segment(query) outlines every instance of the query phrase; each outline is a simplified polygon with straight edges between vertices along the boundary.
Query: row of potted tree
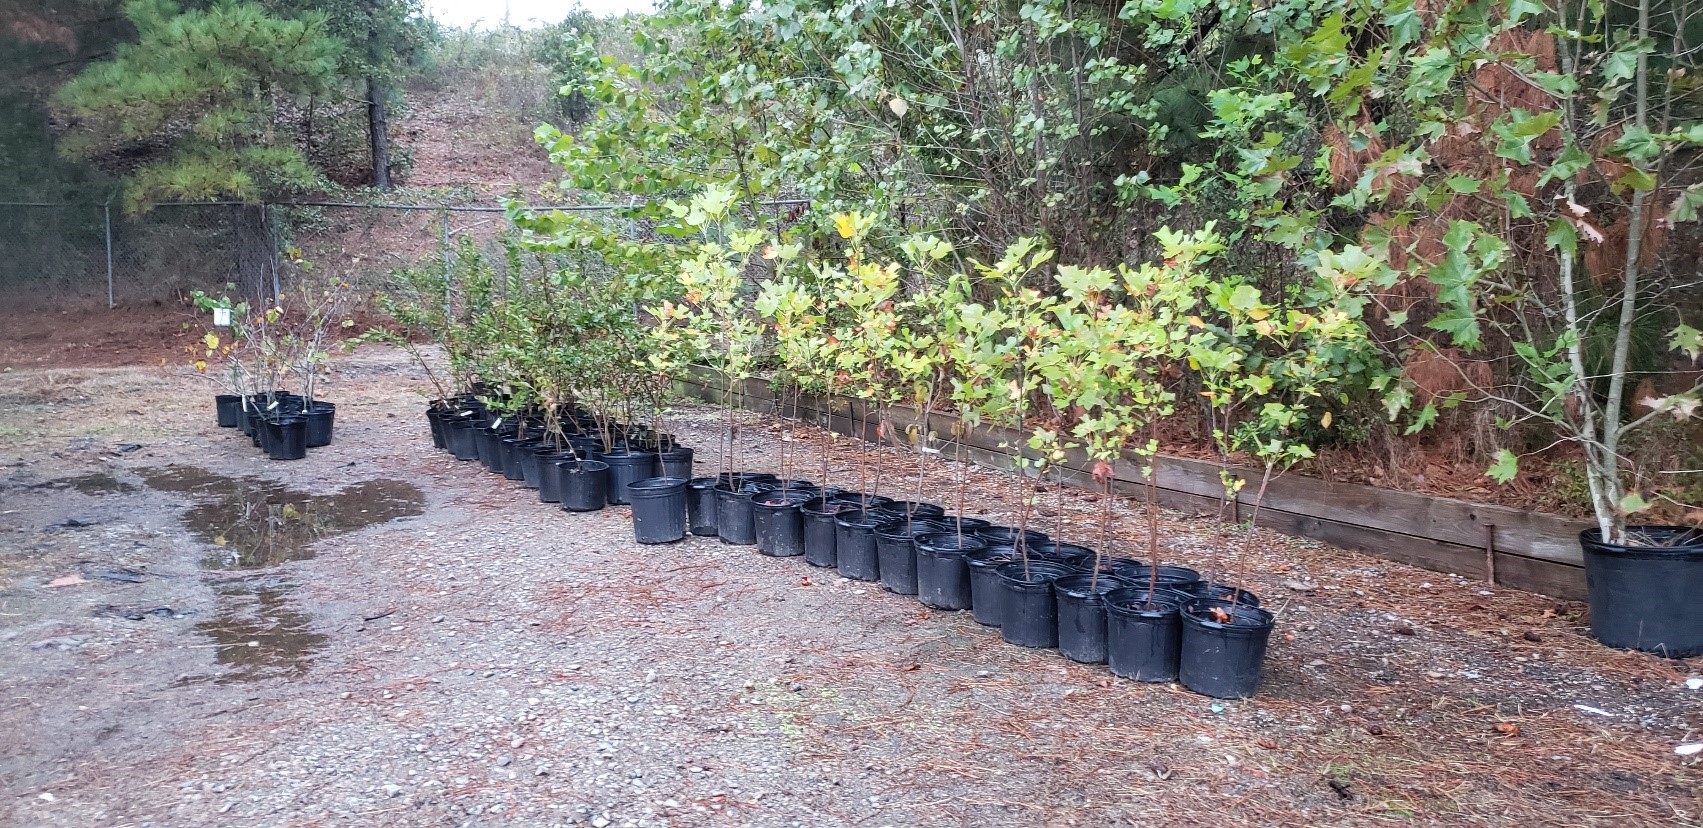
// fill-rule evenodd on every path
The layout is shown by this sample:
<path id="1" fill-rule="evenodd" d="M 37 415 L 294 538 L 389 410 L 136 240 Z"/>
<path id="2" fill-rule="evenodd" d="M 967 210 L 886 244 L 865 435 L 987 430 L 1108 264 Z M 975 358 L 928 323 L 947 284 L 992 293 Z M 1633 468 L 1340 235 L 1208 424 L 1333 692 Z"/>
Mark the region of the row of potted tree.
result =
<path id="1" fill-rule="evenodd" d="M 592 469 L 633 452 L 635 439 L 668 444 L 660 425 L 638 430 L 630 423 L 660 416 L 669 382 L 687 370 L 707 368 L 728 388 L 717 475 L 702 477 L 640 461 L 617 479 L 605 469 L 597 505 L 633 497 L 636 535 L 644 542 L 667 542 L 691 532 L 825 565 L 946 609 L 971 609 L 1014 642 L 1050 647 L 1137 678 L 1181 674 L 1187 682 L 1222 696 L 1253 693 L 1273 619 L 1240 584 L 1251 556 L 1227 539 L 1196 569 L 1162 565 L 1153 475 L 1164 421 L 1184 399 L 1209 414 L 1221 456 L 1252 459 L 1260 473 L 1248 480 L 1224 473 L 1226 501 L 1250 497 L 1254 521 L 1271 480 L 1314 452 L 1349 390 L 1395 381 L 1369 343 L 1360 314 L 1366 287 L 1386 278 L 1377 259 L 1322 255 L 1313 282 L 1273 302 L 1245 280 L 1208 273 L 1223 244 L 1213 230 L 1158 234 L 1161 262 L 1114 268 L 1057 265 L 1043 243 L 1019 239 L 991 263 L 967 265 L 950 243 L 924 235 L 871 245 L 872 222 L 855 213 L 836 214 L 829 227 L 842 244 L 798 240 L 740 210 L 732 189 L 712 187 L 669 208 L 677 223 L 659 231 L 694 240 L 686 244 L 639 243 L 578 217 L 514 215 L 524 235 L 511 246 L 517 255 L 555 256 L 559 266 L 536 280 L 495 278 L 474 266 L 427 281 L 414 301 L 395 303 L 399 319 L 432 320 L 414 327 L 446 345 L 454 381 L 434 408 L 438 423 L 472 419 L 503 445 L 534 430 L 558 469 Z M 752 472 L 743 461 L 734 409 L 745 380 L 771 369 L 783 417 L 807 393 L 851 399 L 873 439 L 933 450 L 943 420 L 956 438 L 984 425 L 1003 425 L 1020 474 L 1012 480 L 1010 526 L 994 527 L 964 516 L 963 482 L 947 505 L 923 504 L 920 478 L 915 493 L 888 492 L 883 465 L 862 442 L 854 479 L 830 481 L 824 444 L 821 483 L 800 480 L 799 440 L 783 440 L 779 473 Z M 1084 472 L 1104 489 L 1098 525 L 1054 527 L 1054 534 L 1092 541 L 1092 546 L 1059 543 L 1039 532 L 1032 476 Z M 1119 464 L 1134 461 L 1147 481 L 1147 564 L 1114 554 L 1112 486 Z M 1211 632 L 1210 646 L 1184 647 L 1188 629 Z M 1191 673 L 1183 652 L 1220 666 Z M 974 601 L 977 580 L 1003 588 Z M 1159 668 L 1124 653 L 1136 644 Z M 1656 642 L 1674 652 L 1684 642 Z"/>

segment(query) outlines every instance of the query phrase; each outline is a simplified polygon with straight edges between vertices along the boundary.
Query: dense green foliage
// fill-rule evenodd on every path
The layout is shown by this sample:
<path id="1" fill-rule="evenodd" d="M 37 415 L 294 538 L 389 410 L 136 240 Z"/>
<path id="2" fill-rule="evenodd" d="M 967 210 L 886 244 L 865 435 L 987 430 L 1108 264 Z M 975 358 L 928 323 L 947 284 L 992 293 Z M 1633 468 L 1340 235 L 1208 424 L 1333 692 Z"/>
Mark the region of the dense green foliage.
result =
<path id="1" fill-rule="evenodd" d="M 61 144 L 64 151 L 75 156 L 142 157 L 129 173 L 124 200 L 136 211 L 156 202 L 235 198 L 250 202 L 315 185 L 321 178 L 297 148 L 278 137 L 277 97 L 321 93 L 333 77 L 342 46 L 327 34 L 324 16 L 310 13 L 295 19 L 275 17 L 258 4 L 225 0 L 205 10 L 184 11 L 168 0 L 137 0 L 125 6 L 125 14 L 138 30 L 138 42 L 119 46 L 112 60 L 91 66 L 59 92 L 58 100 L 79 125 Z"/>
<path id="2" fill-rule="evenodd" d="M 1684 371 L 1697 352 L 1694 268 L 1665 256 L 1665 240 L 1697 215 L 1703 106 L 1694 77 L 1700 19 L 1686 7 L 1660 0 L 1624 5 L 1354 0 L 1129 2 L 1109 7 L 1054 0 L 1008 4 L 935 0 L 907 5 L 821 0 L 763 3 L 674 0 L 635 34 L 636 60 L 603 59 L 582 91 L 599 109 L 576 135 L 545 126 L 538 135 L 577 186 L 651 201 L 638 217 L 661 217 L 663 198 L 727 186 L 744 221 L 828 264 L 835 216 L 854 216 L 864 262 L 900 262 L 906 243 L 931 234 L 948 240 L 956 269 L 1026 248 L 1057 251 L 1056 262 L 1025 267 L 1011 282 L 981 278 L 958 321 L 1006 331 L 986 357 L 1026 366 L 1038 347 L 1029 320 L 1070 299 L 1080 268 L 1172 259 L 1166 239 L 1217 223 L 1215 249 L 1191 294 L 1205 351 L 1174 360 L 1166 390 L 1196 410 L 1220 445 L 1284 466 L 1306 456 L 1292 447 L 1452 423 L 1454 439 L 1506 480 L 1521 454 L 1568 442 L 1586 470 L 1593 505 L 1608 532 L 1665 498 L 1683 511 L 1666 476 L 1690 462 L 1649 425 L 1689 421 L 1697 396 Z M 868 344 L 855 336 L 839 345 L 849 389 L 876 401 L 899 398 L 890 386 L 861 379 Z M 998 418 L 1029 420 L 1040 381 L 1018 369 Z M 910 267 L 893 265 L 894 308 L 929 289 Z M 766 208 L 765 200 L 803 195 L 812 206 L 798 215 Z M 868 280 L 831 289 L 859 315 Z M 1119 436 L 1089 429 L 1088 442 Z"/>

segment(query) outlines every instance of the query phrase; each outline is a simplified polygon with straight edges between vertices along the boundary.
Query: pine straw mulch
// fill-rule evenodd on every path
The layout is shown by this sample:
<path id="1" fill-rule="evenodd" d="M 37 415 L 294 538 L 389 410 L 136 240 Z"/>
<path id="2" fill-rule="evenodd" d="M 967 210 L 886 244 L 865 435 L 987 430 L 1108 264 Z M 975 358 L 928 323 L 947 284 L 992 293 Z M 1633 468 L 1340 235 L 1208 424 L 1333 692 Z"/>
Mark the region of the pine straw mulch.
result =
<path id="1" fill-rule="evenodd" d="M 906 616 L 899 657 L 846 657 L 844 645 L 812 652 L 805 676 L 861 703 L 852 716 L 797 712 L 806 738 L 826 757 L 856 743 L 925 801 L 930 790 L 968 789 L 931 805 L 971 825 L 1014 814 L 1044 824 L 1103 824 L 1110 818 L 1219 826 L 1404 821 L 1462 824 L 1696 824 L 1703 776 L 1672 749 L 1703 732 L 1703 693 L 1683 689 L 1696 665 L 1602 647 L 1588 637 L 1581 606 L 1394 563 L 1271 532 L 1222 527 L 1214 518 L 1161 510 L 1162 561 L 1207 568 L 1220 548 L 1218 569 L 1260 595 L 1279 618 L 1260 695 L 1245 702 L 1216 702 L 1172 685 L 1142 685 L 1046 652 L 1011 647 L 961 613 L 937 613 L 876 589 L 858 600 L 886 602 Z M 966 482 L 966 514 L 1014 525 L 1014 477 L 923 455 L 920 466 L 922 499 L 951 506 L 960 476 Z M 1042 493 L 1037 527 L 1063 540 L 1095 545 L 1099 532 L 1099 494 L 1029 482 Z M 779 447 L 788 429 L 771 418 L 740 414 L 746 468 L 780 472 Z M 1107 553 L 1148 559 L 1143 504 L 1117 499 Z M 699 448 L 699 474 L 717 470 L 718 411 L 692 407 L 677 418 L 675 430 Z M 912 500 L 918 490 L 918 455 L 886 447 L 870 453 L 883 467 L 881 493 Z M 801 479 L 820 475 L 820 430 L 800 425 L 792 442 Z M 839 438 L 828 461 L 834 484 L 856 486 L 859 452 L 853 440 Z M 838 582 L 833 573 L 785 561 L 787 576 Z M 970 672 L 967 666 L 992 663 L 1000 669 Z"/>

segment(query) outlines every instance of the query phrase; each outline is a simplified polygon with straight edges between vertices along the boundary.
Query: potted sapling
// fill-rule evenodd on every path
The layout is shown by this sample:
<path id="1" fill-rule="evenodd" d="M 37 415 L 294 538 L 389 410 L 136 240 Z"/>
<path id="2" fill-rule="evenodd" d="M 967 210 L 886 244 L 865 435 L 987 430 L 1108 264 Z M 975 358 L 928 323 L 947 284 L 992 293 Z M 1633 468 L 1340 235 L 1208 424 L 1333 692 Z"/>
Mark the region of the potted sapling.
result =
<path id="1" fill-rule="evenodd" d="M 1062 467 L 1068 449 L 1078 441 L 1085 450 L 1093 480 L 1101 485 L 1099 540 L 1085 574 L 1068 573 L 1053 580 L 1054 612 L 1036 606 L 1028 623 L 1054 622 L 1057 647 L 1067 658 L 1084 663 L 1102 663 L 1106 660 L 1107 624 L 1104 596 L 1123 583 L 1103 572 L 1103 554 L 1110 546 L 1114 466 L 1139 425 L 1136 414 L 1150 409 L 1158 390 L 1138 336 L 1140 319 L 1115 298 L 1116 274 L 1104 269 L 1061 266 L 1057 273 L 1061 301 L 1053 310 L 1057 337 L 1036 359 L 1044 393 L 1056 410 L 1072 412 L 1076 420 L 1067 439 L 1052 428 L 1037 428 L 1031 436 L 1031 447 L 1046 453 L 1049 461 Z M 1022 621 L 1009 611 L 1002 632 Z"/>
<path id="2" fill-rule="evenodd" d="M 748 473 L 737 469 L 739 453 L 738 426 L 735 414 L 746 381 L 750 378 L 762 333 L 744 289 L 744 269 L 767 248 L 762 231 L 730 227 L 734 191 L 730 186 L 712 185 L 686 203 L 671 202 L 667 208 L 680 223 L 679 233 L 715 231 L 721 241 L 704 240 L 695 244 L 692 253 L 681 260 L 675 274 L 674 294 L 679 301 L 669 300 L 657 309 L 658 324 L 669 324 L 681 337 L 692 340 L 691 346 L 723 380 L 725 424 L 720 447 L 720 476 L 714 489 L 717 535 L 725 544 L 754 545 L 756 540 L 749 496 L 759 486 Z"/>
<path id="3" fill-rule="evenodd" d="M 251 370 L 246 360 L 248 303 L 235 303 L 227 296 L 213 297 L 198 289 L 191 295 L 194 307 L 212 315 L 214 328 L 206 332 L 202 338 L 188 347 L 198 374 L 207 375 L 211 363 L 220 363 L 220 370 L 214 372 L 224 393 L 215 394 L 216 423 L 220 428 L 243 428 L 247 434 L 247 411 L 251 402 L 247 396 L 252 385 Z"/>

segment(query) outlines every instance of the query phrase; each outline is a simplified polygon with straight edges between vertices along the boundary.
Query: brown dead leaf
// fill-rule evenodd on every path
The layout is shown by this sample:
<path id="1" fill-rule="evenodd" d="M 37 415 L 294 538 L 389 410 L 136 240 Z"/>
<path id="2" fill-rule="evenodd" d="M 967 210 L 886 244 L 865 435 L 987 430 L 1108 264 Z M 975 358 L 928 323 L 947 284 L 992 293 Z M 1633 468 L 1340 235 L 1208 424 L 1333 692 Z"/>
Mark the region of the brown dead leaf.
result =
<path id="1" fill-rule="evenodd" d="M 1516 724 L 1508 722 L 1502 722 L 1495 725 L 1495 730 L 1502 735 L 1510 737 L 1518 737 L 1521 733 L 1521 728 Z"/>
<path id="2" fill-rule="evenodd" d="M 1278 748 L 1278 745 L 1276 741 L 1269 738 L 1259 738 L 1256 742 L 1261 749 L 1274 750 Z"/>

